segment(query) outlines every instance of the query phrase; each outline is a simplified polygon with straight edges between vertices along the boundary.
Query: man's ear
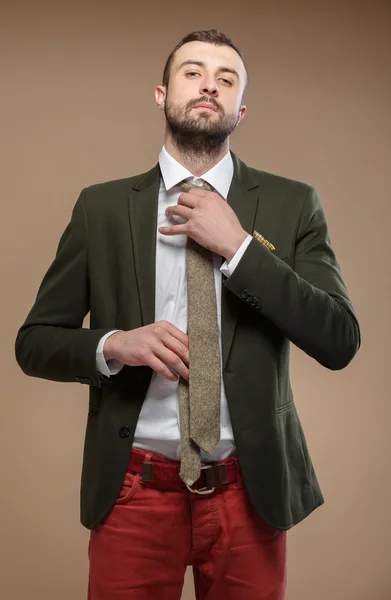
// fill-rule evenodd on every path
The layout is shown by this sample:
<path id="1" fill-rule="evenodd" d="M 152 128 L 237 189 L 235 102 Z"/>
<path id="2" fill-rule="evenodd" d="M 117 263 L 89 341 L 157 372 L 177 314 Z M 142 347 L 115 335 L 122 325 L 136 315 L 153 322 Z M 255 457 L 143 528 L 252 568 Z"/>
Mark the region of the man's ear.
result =
<path id="1" fill-rule="evenodd" d="M 237 125 L 238 126 L 239 124 L 243 119 L 247 111 L 247 107 L 245 105 L 241 105 L 239 113 L 239 117 Z"/>
<path id="2" fill-rule="evenodd" d="M 164 110 L 165 101 L 166 93 L 166 86 L 160 85 L 158 85 L 155 89 L 155 98 L 157 106 L 162 110 Z"/>

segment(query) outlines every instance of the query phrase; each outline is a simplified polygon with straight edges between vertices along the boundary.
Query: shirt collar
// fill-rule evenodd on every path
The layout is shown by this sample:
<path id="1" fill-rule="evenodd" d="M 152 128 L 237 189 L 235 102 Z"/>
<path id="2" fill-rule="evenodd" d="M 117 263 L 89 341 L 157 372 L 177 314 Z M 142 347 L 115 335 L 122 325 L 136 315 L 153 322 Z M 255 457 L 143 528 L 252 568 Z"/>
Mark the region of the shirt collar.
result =
<path id="1" fill-rule="evenodd" d="M 206 181 L 226 200 L 228 193 L 232 180 L 234 169 L 231 153 L 228 151 L 224 157 L 211 169 L 199 178 Z M 159 155 L 159 164 L 166 191 L 177 185 L 183 180 L 190 177 L 198 179 L 167 152 L 164 145 Z"/>

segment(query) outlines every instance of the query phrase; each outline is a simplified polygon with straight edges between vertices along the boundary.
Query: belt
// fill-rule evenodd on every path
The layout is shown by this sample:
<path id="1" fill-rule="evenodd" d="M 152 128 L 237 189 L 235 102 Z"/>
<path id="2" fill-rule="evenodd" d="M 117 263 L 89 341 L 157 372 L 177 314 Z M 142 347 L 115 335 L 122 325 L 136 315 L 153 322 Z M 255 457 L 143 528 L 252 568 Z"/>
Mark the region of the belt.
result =
<path id="1" fill-rule="evenodd" d="M 142 481 L 157 481 L 179 483 L 186 485 L 189 490 L 194 493 L 205 494 L 213 492 L 215 488 L 230 483 L 237 482 L 240 477 L 238 461 L 236 457 L 230 457 L 221 461 L 214 461 L 209 464 L 201 464 L 201 473 L 199 479 L 192 484 L 197 488 L 191 487 L 179 477 L 180 463 L 166 459 L 148 451 L 143 451 L 137 448 L 132 448 L 131 456 L 129 461 L 128 470 L 133 472 L 142 476 Z"/>

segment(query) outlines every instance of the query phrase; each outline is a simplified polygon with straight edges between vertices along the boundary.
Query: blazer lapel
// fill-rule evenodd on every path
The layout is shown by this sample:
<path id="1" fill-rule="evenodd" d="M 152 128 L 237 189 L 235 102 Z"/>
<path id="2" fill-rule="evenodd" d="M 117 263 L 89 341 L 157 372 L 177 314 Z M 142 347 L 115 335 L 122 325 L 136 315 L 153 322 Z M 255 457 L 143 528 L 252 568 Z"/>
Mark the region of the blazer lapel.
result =
<path id="1" fill-rule="evenodd" d="M 246 164 L 242 161 L 231 150 L 231 154 L 234 165 L 234 173 L 232 182 L 227 199 L 228 204 L 230 205 L 236 214 L 244 230 L 251 234 L 253 232 L 258 203 L 258 184 L 252 175 Z M 231 347 L 233 341 L 238 315 L 239 307 L 242 301 L 225 289 L 226 276 L 222 275 L 222 283 L 221 296 L 222 300 L 221 311 L 222 358 L 222 365 L 224 370 L 227 364 Z"/>
<path id="2" fill-rule="evenodd" d="M 155 290 L 156 268 L 156 245 L 158 200 L 160 180 L 160 169 L 158 164 L 143 176 L 133 187 L 131 194 L 128 199 L 130 227 L 132 236 L 135 265 L 135 271 L 140 301 L 140 307 L 143 325 L 147 325 L 155 321 Z"/>
<path id="3" fill-rule="evenodd" d="M 160 178 L 160 169 L 158 164 L 146 174 L 134 185 L 128 200 L 130 226 L 133 242 L 133 248 L 143 326 L 155 322 L 155 299 L 156 253 L 157 215 Z M 234 173 L 227 201 L 236 214 L 244 230 L 252 234 L 253 231 L 258 202 L 258 184 L 245 164 L 231 151 L 234 167 Z M 241 301 L 225 288 L 226 277 L 222 274 L 222 297 L 221 316 L 222 344 L 222 362 L 224 370 L 227 363 L 234 335 L 238 312 Z"/>

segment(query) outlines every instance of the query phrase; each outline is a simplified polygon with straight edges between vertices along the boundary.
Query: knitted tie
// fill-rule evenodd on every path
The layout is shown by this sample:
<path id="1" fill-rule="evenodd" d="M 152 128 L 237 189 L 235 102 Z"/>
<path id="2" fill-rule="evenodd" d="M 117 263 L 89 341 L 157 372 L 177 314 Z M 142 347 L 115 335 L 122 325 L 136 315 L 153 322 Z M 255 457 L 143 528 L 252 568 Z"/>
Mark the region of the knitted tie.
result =
<path id="1" fill-rule="evenodd" d="M 188 236 L 186 253 L 187 275 L 188 328 L 190 363 L 189 364 L 189 382 L 179 376 L 178 390 L 181 438 L 181 457 L 180 478 L 190 486 L 199 478 L 201 470 L 200 448 L 210 455 L 220 439 L 220 403 L 221 369 L 213 257 L 213 253 Z M 180 186 L 186 192 L 197 186 L 210 192 L 213 188 L 205 182 L 200 187 L 183 181 Z"/>

